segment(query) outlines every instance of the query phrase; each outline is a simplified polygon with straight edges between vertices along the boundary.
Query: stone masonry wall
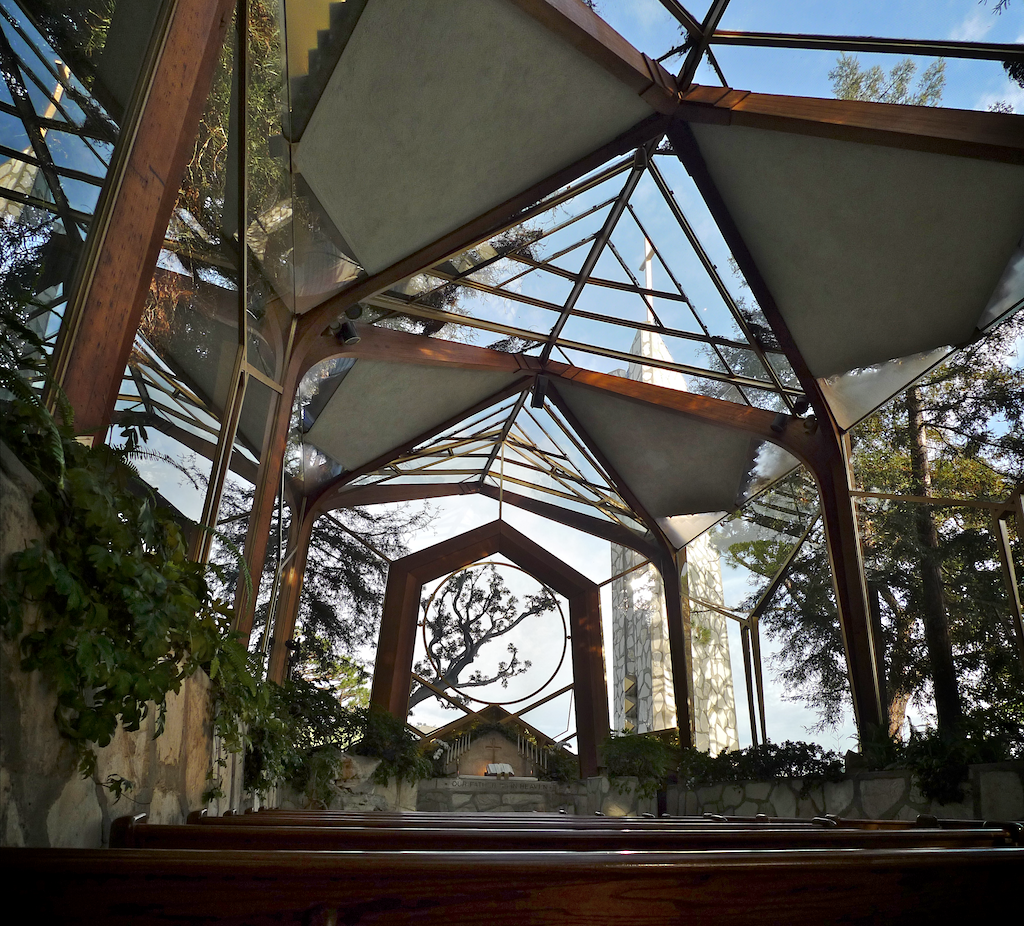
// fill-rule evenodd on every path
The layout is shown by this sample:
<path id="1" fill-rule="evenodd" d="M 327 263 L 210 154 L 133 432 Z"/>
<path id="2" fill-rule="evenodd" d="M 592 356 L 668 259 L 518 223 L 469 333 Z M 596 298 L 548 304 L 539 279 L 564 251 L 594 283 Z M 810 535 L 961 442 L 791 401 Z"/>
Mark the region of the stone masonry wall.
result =
<path id="1" fill-rule="evenodd" d="M 505 780 L 486 778 L 444 778 L 420 781 L 416 809 L 420 811 L 443 812 L 557 812 L 562 810 L 570 814 L 587 813 L 587 789 L 584 783 L 563 784 L 555 782 L 511 779 Z"/>
<path id="2" fill-rule="evenodd" d="M 209 680 L 202 671 L 185 682 L 180 693 L 168 698 L 165 732 L 154 740 L 155 710 L 151 709 L 140 730 L 129 734 L 120 728 L 110 746 L 98 751 L 97 772 L 87 780 L 75 769 L 72 745 L 58 734 L 53 718 L 56 699 L 54 688 L 38 673 L 21 671 L 18 641 L 4 638 L 0 640 L 0 845 L 15 846 L 92 848 L 106 845 L 112 818 L 145 811 L 155 823 L 183 823 L 189 811 L 203 807 L 202 796 L 207 784 L 213 741 L 209 712 Z M 31 497 L 40 486 L 6 447 L 0 445 L 0 570 L 12 553 L 28 546 L 41 535 L 31 511 Z M 112 774 L 131 780 L 135 787 L 117 802 L 102 784 Z M 25 633 L 35 630 L 34 615 L 27 615 Z"/>
<path id="3" fill-rule="evenodd" d="M 920 812 L 948 819 L 974 819 L 1000 821 L 1024 821 L 1024 761 L 971 766 L 964 801 L 952 804 L 939 804 L 925 798 L 911 772 L 903 770 L 856 773 L 839 782 L 814 783 L 802 796 L 802 779 L 789 779 L 767 782 L 733 782 L 704 786 L 692 791 L 673 785 L 668 788 L 666 811 L 674 815 L 700 815 L 707 812 L 741 816 L 761 814 L 783 817 L 812 817 L 827 814 L 850 818 L 914 820 Z"/>

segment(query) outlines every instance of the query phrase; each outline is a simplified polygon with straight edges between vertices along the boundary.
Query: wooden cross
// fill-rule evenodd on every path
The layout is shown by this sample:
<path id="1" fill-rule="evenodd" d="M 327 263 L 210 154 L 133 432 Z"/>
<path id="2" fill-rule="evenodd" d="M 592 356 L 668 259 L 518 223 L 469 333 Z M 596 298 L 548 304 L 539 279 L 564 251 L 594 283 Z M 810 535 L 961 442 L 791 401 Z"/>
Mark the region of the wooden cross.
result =
<path id="1" fill-rule="evenodd" d="M 484 748 L 493 752 L 490 760 L 491 763 L 497 763 L 497 753 L 502 751 L 502 747 L 498 745 L 491 745 Z"/>

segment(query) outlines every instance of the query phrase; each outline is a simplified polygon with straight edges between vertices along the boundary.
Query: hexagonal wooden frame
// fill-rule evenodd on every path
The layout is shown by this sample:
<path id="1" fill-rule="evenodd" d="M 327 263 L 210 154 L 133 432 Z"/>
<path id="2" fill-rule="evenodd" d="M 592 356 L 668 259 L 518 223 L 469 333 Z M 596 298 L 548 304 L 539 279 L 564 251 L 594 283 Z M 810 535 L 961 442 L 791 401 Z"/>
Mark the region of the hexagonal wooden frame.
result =
<path id="1" fill-rule="evenodd" d="M 582 777 L 597 775 L 598 746 L 609 733 L 609 724 L 598 586 L 503 521 L 495 521 L 402 558 L 390 565 L 370 702 L 385 709 L 404 721 L 408 714 L 410 687 L 422 585 L 498 552 L 565 597 L 569 603 L 569 622 L 574 684 L 578 750 Z"/>

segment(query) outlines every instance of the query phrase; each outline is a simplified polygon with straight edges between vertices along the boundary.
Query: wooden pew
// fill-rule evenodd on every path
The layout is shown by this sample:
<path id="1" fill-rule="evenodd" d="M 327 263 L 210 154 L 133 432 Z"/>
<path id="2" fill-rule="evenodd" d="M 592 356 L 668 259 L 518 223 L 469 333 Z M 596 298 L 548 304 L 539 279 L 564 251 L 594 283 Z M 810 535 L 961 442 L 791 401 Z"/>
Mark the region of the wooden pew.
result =
<path id="1" fill-rule="evenodd" d="M 283 825 L 273 827 L 234 825 L 148 825 L 143 814 L 113 821 L 110 844 L 114 848 L 245 850 L 249 849 L 393 851 L 547 851 L 602 852 L 627 850 L 644 851 L 699 851 L 745 849 L 849 849 L 987 847 L 1013 845 L 1013 839 L 1002 828 L 873 830 L 869 829 L 780 826 L 710 826 L 703 824 L 585 830 L 547 826 L 513 829 L 482 824 L 476 828 L 423 827 L 406 829 L 350 826 L 338 827 Z"/>
<path id="2" fill-rule="evenodd" d="M 461 814 L 378 812 L 361 813 L 324 811 L 263 810 L 256 812 L 211 818 L 203 810 L 189 815 L 189 824 L 253 826 L 281 826 L 285 825 L 337 827 L 352 826 L 406 829 L 425 828 L 478 828 L 482 826 L 535 829 L 544 827 L 595 830 L 650 828 L 660 830 L 667 826 L 692 825 L 730 826 L 744 828 L 761 825 L 813 828 L 850 828 L 874 830 L 899 830 L 917 828 L 1001 828 L 1020 837 L 1023 829 L 1019 823 L 999 821 L 941 820 L 929 815 L 919 815 L 917 821 L 848 819 L 830 816 L 812 818 L 752 817 L 728 817 L 710 814 L 699 817 L 673 817 L 663 818 L 582 816 L 538 813 L 465 813 Z"/>
<path id="3" fill-rule="evenodd" d="M 1024 848 L 866 850 L 849 852 L 817 849 L 664 853 L 484 852 L 353 852 L 154 850 L 49 850 L 0 848 L 10 909 L 31 911 L 31 921 L 112 926 L 213 922 L 227 926 L 284 924 L 395 923 L 508 926 L 536 924 L 626 924 L 630 926 L 783 923 L 811 926 L 832 922 L 913 923 L 1001 920 L 1019 903 L 1024 874 Z"/>

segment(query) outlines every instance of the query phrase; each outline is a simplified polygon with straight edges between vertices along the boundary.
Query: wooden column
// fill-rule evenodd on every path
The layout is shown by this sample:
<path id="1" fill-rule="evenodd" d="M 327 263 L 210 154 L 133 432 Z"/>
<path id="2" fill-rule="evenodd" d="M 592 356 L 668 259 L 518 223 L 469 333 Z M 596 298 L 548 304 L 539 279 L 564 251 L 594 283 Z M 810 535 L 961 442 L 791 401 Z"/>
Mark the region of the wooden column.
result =
<path id="1" fill-rule="evenodd" d="M 851 685 L 851 692 L 857 726 L 862 740 L 871 728 L 886 723 L 884 667 L 878 660 L 879 647 L 874 638 L 855 503 L 850 494 L 851 485 L 846 441 L 825 423 L 820 429 L 819 458 L 811 469 L 819 490 L 822 518 Z"/>
<path id="2" fill-rule="evenodd" d="M 604 660 L 599 591 L 596 587 L 578 593 L 569 598 L 571 642 L 578 749 L 582 778 L 597 776 L 598 750 L 610 730 Z"/>
<path id="3" fill-rule="evenodd" d="M 131 109 L 123 127 L 119 154 L 111 171 L 82 262 L 76 289 L 62 327 L 54 359 L 54 380 L 64 389 L 74 409 L 76 430 L 102 438 L 108 427 L 163 240 L 195 138 L 235 0 L 175 0 L 148 86 L 136 88 L 137 107 Z"/>
<path id="4" fill-rule="evenodd" d="M 665 552 L 655 563 L 662 577 L 666 606 L 677 721 L 681 746 L 693 746 L 695 741 L 695 723 L 689 601 L 684 599 L 680 575 L 680 563 L 675 555 Z"/>
<path id="5" fill-rule="evenodd" d="M 570 630 L 575 693 L 577 733 L 581 771 L 584 776 L 597 774 L 598 748 L 609 732 L 600 609 L 599 587 L 504 522 L 496 521 L 400 559 L 390 567 L 370 701 L 404 721 L 408 713 L 410 682 L 423 584 L 495 553 L 500 553 L 569 600 Z"/>
<path id="6" fill-rule="evenodd" d="M 286 643 L 293 635 L 300 603 L 302 586 L 312 531 L 319 514 L 316 510 L 309 508 L 301 512 L 293 512 L 286 554 L 287 563 L 282 574 L 277 604 L 274 614 L 274 625 L 269 659 L 268 678 L 278 684 L 284 684 L 288 661 Z"/>
<path id="7" fill-rule="evenodd" d="M 235 599 L 235 627 L 246 639 L 251 631 L 269 539 L 269 531 L 275 503 L 280 487 L 292 407 L 296 390 L 306 367 L 293 356 L 286 365 L 283 380 L 283 392 L 279 395 L 271 413 L 273 417 L 261 455 L 252 509 L 250 515 L 244 549 L 244 558 L 251 577 L 251 591 L 247 591 L 243 582 L 237 584 Z"/>

